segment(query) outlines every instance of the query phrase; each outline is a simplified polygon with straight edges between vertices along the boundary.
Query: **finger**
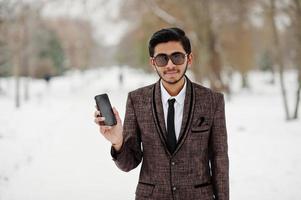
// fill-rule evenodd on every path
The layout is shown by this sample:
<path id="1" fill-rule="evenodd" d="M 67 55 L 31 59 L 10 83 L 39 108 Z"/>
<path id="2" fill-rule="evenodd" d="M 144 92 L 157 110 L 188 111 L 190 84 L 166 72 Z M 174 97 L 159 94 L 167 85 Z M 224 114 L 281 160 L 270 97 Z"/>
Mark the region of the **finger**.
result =
<path id="1" fill-rule="evenodd" d="M 117 121 L 120 122 L 121 122 L 121 117 L 120 119 L 119 113 L 115 107 L 113 107 L 113 112 Z"/>
<path id="2" fill-rule="evenodd" d="M 101 126 L 102 126 L 106 125 L 104 124 L 105 118 L 103 117 L 96 117 L 94 120 L 94 122 Z"/>
<path id="3" fill-rule="evenodd" d="M 105 134 L 106 136 L 107 132 L 108 134 L 111 129 L 111 127 L 107 126 L 100 126 L 100 131 L 104 136 Z"/>
<path id="4" fill-rule="evenodd" d="M 101 127 L 105 130 L 111 130 L 113 128 L 110 126 L 103 126 Z"/>
<path id="5" fill-rule="evenodd" d="M 100 113 L 97 109 L 94 113 L 94 117 L 100 117 Z"/>
<path id="6" fill-rule="evenodd" d="M 99 119 L 95 118 L 94 121 L 97 125 L 102 126 L 103 124 L 102 123 L 104 122 L 97 120 Z"/>
<path id="7" fill-rule="evenodd" d="M 103 117 L 95 117 L 95 121 L 100 122 L 106 121 L 105 120 L 105 118 Z"/>

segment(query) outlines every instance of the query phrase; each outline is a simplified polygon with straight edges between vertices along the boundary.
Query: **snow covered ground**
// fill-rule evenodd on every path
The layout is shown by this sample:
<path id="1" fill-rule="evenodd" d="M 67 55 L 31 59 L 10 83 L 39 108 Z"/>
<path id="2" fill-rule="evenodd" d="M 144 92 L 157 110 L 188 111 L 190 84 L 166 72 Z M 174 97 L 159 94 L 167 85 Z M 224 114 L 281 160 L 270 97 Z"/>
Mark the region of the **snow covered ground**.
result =
<path id="1" fill-rule="evenodd" d="M 134 194 L 140 167 L 128 173 L 120 171 L 113 162 L 109 154 L 110 144 L 102 137 L 93 121 L 94 105 L 93 97 L 97 94 L 107 92 L 113 105 L 117 108 L 123 119 L 127 93 L 131 90 L 152 83 L 157 80 L 156 75 L 148 75 L 140 71 L 124 68 L 124 84 L 118 85 L 118 76 L 120 69 L 115 67 L 88 71 L 81 74 L 77 72 L 71 72 L 62 77 L 53 78 L 48 87 L 43 80 L 31 80 L 30 89 L 30 100 L 23 103 L 20 109 L 15 109 L 13 101 L 14 83 L 12 79 L 0 79 L 1 86 L 5 89 L 4 93 L 0 93 L 0 200 L 85 200 L 129 200 L 134 199 Z M 284 122 L 283 106 L 279 87 L 267 84 L 270 75 L 257 72 L 253 72 L 250 77 L 251 90 L 240 90 L 238 86 L 238 78 L 234 75 L 234 94 L 231 99 L 226 101 L 226 113 L 227 119 L 230 165 L 230 185 L 231 199 L 236 200 L 299 200 L 301 196 L 301 146 L 301 121 Z M 286 73 L 289 96 L 293 96 L 295 73 Z"/>

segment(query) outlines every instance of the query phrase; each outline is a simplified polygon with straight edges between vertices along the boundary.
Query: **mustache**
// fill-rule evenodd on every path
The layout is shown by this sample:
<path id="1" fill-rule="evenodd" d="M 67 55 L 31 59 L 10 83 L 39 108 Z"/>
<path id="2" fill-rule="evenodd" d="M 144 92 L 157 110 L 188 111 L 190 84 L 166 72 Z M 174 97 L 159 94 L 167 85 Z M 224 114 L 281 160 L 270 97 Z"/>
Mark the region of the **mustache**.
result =
<path id="1" fill-rule="evenodd" d="M 171 70 L 167 70 L 163 71 L 164 74 L 177 72 L 177 73 L 181 71 L 178 69 L 173 69 Z"/>

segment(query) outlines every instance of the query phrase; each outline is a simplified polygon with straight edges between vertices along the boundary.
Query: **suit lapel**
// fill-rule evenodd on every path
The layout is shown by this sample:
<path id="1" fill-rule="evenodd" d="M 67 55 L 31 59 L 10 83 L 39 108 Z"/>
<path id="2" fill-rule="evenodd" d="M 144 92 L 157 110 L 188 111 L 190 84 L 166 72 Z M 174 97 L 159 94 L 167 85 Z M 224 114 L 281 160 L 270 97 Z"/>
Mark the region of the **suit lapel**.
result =
<path id="1" fill-rule="evenodd" d="M 165 122 L 164 118 L 164 114 L 161 96 L 160 81 L 160 79 L 154 86 L 153 91 L 152 106 L 152 110 L 155 124 L 160 137 L 161 141 L 169 155 L 171 155 L 169 151 L 167 150 L 166 141 L 167 134 Z M 194 106 L 195 97 L 194 96 L 193 87 L 191 82 L 186 76 L 187 83 L 186 87 L 186 91 L 184 103 L 183 115 L 180 133 L 176 151 L 174 153 L 178 152 L 177 151 L 182 145 L 187 135 L 187 130 L 191 123 Z"/>
<path id="2" fill-rule="evenodd" d="M 189 123 L 189 119 L 191 119 L 192 110 L 192 106 L 194 103 L 194 99 L 192 93 L 192 84 L 190 80 L 186 77 L 187 83 L 186 88 L 186 92 L 185 96 L 184 105 L 182 121 L 179 138 L 178 143 L 179 144 L 185 133 Z"/>
<path id="3" fill-rule="evenodd" d="M 164 139 L 165 140 L 166 140 L 167 134 L 166 127 L 165 123 L 164 114 L 163 108 L 161 95 L 160 80 L 155 84 L 154 101 L 156 109 L 156 113 L 158 121 L 158 125 L 160 126 L 161 131 L 160 131 Z"/>

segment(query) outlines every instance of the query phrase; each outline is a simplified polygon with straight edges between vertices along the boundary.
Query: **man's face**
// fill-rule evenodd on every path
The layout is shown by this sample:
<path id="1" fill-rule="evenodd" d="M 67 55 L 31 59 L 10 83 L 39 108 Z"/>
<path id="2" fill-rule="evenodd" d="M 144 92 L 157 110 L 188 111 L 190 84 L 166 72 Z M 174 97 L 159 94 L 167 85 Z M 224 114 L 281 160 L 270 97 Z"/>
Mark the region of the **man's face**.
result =
<path id="1" fill-rule="evenodd" d="M 154 50 L 154 57 L 150 59 L 151 64 L 157 72 L 158 74 L 162 79 L 164 81 L 170 84 L 174 84 L 178 82 L 182 79 L 185 74 L 187 67 L 191 65 L 192 61 L 192 54 L 187 55 L 180 42 L 174 41 L 163 43 L 157 44 Z M 167 64 L 163 66 L 159 66 L 159 62 L 156 62 L 156 56 L 160 55 L 164 54 L 162 55 L 168 55 L 169 57 Z M 176 60 L 178 56 L 184 55 L 184 62 L 181 64 L 173 63 L 171 59 L 171 55 L 175 55 L 173 56 L 175 60 Z"/>

